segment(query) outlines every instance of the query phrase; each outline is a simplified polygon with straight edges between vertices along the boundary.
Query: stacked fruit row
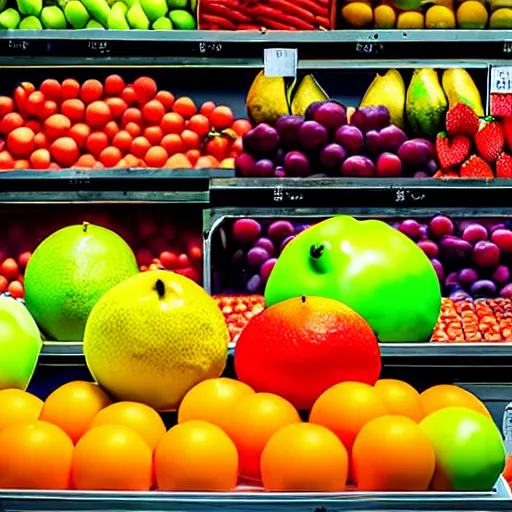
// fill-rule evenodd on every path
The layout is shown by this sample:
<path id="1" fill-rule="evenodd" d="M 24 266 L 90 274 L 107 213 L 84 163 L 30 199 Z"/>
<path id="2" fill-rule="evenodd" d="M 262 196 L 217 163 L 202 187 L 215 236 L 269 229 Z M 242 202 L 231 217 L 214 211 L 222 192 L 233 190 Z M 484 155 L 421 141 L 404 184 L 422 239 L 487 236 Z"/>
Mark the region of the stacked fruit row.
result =
<path id="1" fill-rule="evenodd" d="M 269 0 L 253 3 L 240 0 L 200 0 L 198 8 L 199 29 L 206 30 L 256 30 L 269 29 L 293 31 L 304 30 L 328 30 L 334 27 L 331 21 L 331 13 L 334 8 L 332 0 Z"/>
<path id="2" fill-rule="evenodd" d="M 241 150 L 241 136 L 252 127 L 246 119 L 235 120 L 229 106 L 217 106 L 212 102 L 204 102 L 199 109 L 190 97 L 175 98 L 171 92 L 158 89 L 155 81 L 148 77 L 141 77 L 128 85 L 120 75 L 110 75 L 104 82 L 92 78 L 80 84 L 77 80 L 69 78 L 61 82 L 54 79 L 44 80 L 37 89 L 32 83 L 24 82 L 16 88 L 12 96 L 0 96 L 0 103 L 0 170 L 20 169 L 103 168 L 149 167 L 156 168 L 207 168 L 230 167 L 234 165 L 233 159 Z"/>
<path id="3" fill-rule="evenodd" d="M 356 1 L 346 0 L 341 7 L 340 19 L 342 28 L 359 29 L 375 28 L 382 29 L 486 29 L 512 29 L 512 10 L 509 2 L 501 0 L 454 0 L 444 0 L 436 5 L 429 4 L 426 8 L 403 10 L 395 7 L 386 2 L 374 2 L 370 0 Z M 416 4 L 416 2 L 401 3 L 401 5 Z"/>
<path id="4" fill-rule="evenodd" d="M 264 309 L 265 305 L 264 297 L 260 295 L 218 295 L 213 297 L 223 314 L 226 320 L 230 334 L 231 341 L 236 341 L 242 330 L 250 319 Z"/>
<path id="5" fill-rule="evenodd" d="M 0 4 L 0 28 L 7 29 L 99 29 L 109 29 L 124 30 L 133 29 L 146 30 L 150 29 L 159 30 L 192 30 L 196 28 L 195 13 L 195 0 L 138 0 L 125 1 L 121 0 L 56 0 L 48 2 L 41 0 L 3 0 Z"/>

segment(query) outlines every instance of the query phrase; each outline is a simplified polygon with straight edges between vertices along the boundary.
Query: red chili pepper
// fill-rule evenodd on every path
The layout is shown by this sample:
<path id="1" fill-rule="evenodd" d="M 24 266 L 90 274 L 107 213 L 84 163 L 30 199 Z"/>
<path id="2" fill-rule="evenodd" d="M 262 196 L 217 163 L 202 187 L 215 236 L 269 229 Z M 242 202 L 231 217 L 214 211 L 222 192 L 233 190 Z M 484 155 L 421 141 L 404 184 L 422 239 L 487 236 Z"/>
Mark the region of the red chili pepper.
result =
<path id="1" fill-rule="evenodd" d="M 201 18 L 210 23 L 215 24 L 219 26 L 221 30 L 236 30 L 236 25 L 231 21 L 222 17 L 208 14 L 201 14 Z"/>
<path id="2" fill-rule="evenodd" d="M 320 27 L 328 30 L 331 28 L 331 24 L 330 20 L 324 17 L 316 16 L 316 21 L 319 26 Z"/>
<path id="3" fill-rule="evenodd" d="M 208 2 L 203 2 L 201 5 L 201 13 L 212 15 L 216 15 L 234 22 L 235 23 L 251 23 L 253 20 L 249 17 L 238 10 L 234 8 L 223 5 L 218 3 Z"/>
<path id="4" fill-rule="evenodd" d="M 268 0 L 268 5 L 279 11 L 295 16 L 304 21 L 315 25 L 315 17 L 313 13 L 296 5 L 295 6 L 295 0 L 292 0 L 294 3 L 291 3 L 285 0 Z"/>
<path id="5" fill-rule="evenodd" d="M 302 30 L 314 30 L 314 26 L 294 16 L 287 15 L 272 8 L 260 5 L 251 10 L 251 12 L 258 20 L 272 28 L 280 30 L 291 30 L 295 29 Z"/>
<path id="6" fill-rule="evenodd" d="M 258 31 L 262 28 L 261 27 L 257 25 L 247 24 L 239 24 L 238 23 L 237 30 Z"/>
<path id="7" fill-rule="evenodd" d="M 325 5 L 321 3 L 317 0 L 294 0 L 294 4 L 316 15 L 320 16 L 329 17 L 329 11 L 330 1 Z"/>

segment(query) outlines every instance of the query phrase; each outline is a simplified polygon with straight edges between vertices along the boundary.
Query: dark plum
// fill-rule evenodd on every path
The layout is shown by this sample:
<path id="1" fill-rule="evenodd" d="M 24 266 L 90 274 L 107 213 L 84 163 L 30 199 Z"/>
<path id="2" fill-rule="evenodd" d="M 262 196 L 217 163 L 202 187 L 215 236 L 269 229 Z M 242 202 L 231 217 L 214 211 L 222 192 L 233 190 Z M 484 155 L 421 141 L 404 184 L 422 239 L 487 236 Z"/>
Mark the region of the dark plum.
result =
<path id="1" fill-rule="evenodd" d="M 370 106 L 368 107 L 364 107 L 360 109 L 356 109 L 351 118 L 351 124 L 358 127 L 364 133 L 371 130 L 380 130 L 390 125 L 390 117 L 389 110 L 384 106 Z"/>
<path id="2" fill-rule="evenodd" d="M 307 157 L 302 153 L 298 151 L 291 151 L 285 155 L 284 162 L 284 166 L 287 175 L 292 176 L 308 177 L 311 173 L 311 169 L 309 161 Z"/>
<path id="3" fill-rule="evenodd" d="M 265 123 L 261 123 L 247 133 L 243 137 L 243 144 L 244 150 L 254 155 L 263 155 L 273 153 L 278 148 L 279 142 L 279 136 L 277 130 L 271 126 Z"/>
<path id="4" fill-rule="evenodd" d="M 363 134 L 360 129 L 354 126 L 350 125 L 342 125 L 336 132 L 334 138 L 335 142 L 340 145 L 348 152 L 352 154 L 356 154 L 360 151 L 364 141 Z"/>
<path id="5" fill-rule="evenodd" d="M 264 282 L 266 282 L 278 259 L 274 258 L 270 258 L 265 263 L 264 262 L 260 268 L 260 276 Z"/>
<path id="6" fill-rule="evenodd" d="M 261 233 L 261 227 L 260 223 L 253 219 L 247 218 L 243 218 L 235 221 L 232 228 L 232 235 L 234 240 L 241 243 L 247 243 L 255 241 L 259 237 Z"/>
<path id="7" fill-rule="evenodd" d="M 466 260 L 470 258 L 472 253 L 473 248 L 471 244 L 454 236 L 447 235 L 442 238 L 440 245 L 440 251 L 443 261 L 450 262 L 456 262 L 462 260 Z"/>
<path id="8" fill-rule="evenodd" d="M 285 115 L 279 118 L 275 124 L 275 128 L 279 135 L 281 142 L 289 145 L 298 143 L 298 133 L 300 128 L 304 122 L 304 118 L 302 116 L 290 115 Z"/>
<path id="9" fill-rule="evenodd" d="M 312 119 L 316 121 L 329 130 L 335 130 L 346 123 L 347 121 L 346 109 L 342 104 L 331 101 L 326 101 L 317 107 L 312 114 Z"/>
<path id="10" fill-rule="evenodd" d="M 317 150 L 328 143 L 329 138 L 327 129 L 316 121 L 306 121 L 300 126 L 298 134 L 299 140 L 301 147 L 309 151 Z"/>
<path id="11" fill-rule="evenodd" d="M 253 177 L 274 177 L 274 164 L 271 160 L 267 159 L 262 159 L 255 162 Z"/>
<path id="12" fill-rule="evenodd" d="M 274 176 L 278 178 L 286 177 L 286 172 L 283 166 L 277 166 L 274 171 Z"/>
<path id="13" fill-rule="evenodd" d="M 463 285 L 470 285 L 479 279 L 479 275 L 477 271 L 475 269 L 471 268 L 463 268 L 465 269 L 461 269 L 458 273 L 458 281 Z"/>
<path id="14" fill-rule="evenodd" d="M 253 247 L 248 251 L 247 256 L 247 263 L 251 266 L 258 267 L 270 258 L 269 254 L 266 250 L 261 247 Z"/>
<path id="15" fill-rule="evenodd" d="M 314 114 L 319 107 L 328 101 L 329 100 L 325 100 L 321 101 L 316 101 L 310 104 L 307 108 L 305 114 L 305 119 L 308 120 L 312 120 Z"/>
<path id="16" fill-rule="evenodd" d="M 380 139 L 380 143 L 383 151 L 396 152 L 403 143 L 407 141 L 407 135 L 401 129 L 394 125 L 390 125 L 382 129 L 379 133 Z"/>
<path id="17" fill-rule="evenodd" d="M 402 233 L 413 240 L 420 240 L 420 226 L 419 222 L 413 219 L 408 219 L 401 222 L 398 229 Z"/>
<path id="18" fill-rule="evenodd" d="M 346 157 L 346 152 L 344 148 L 338 144 L 332 143 L 325 146 L 321 151 L 319 159 L 320 164 L 325 168 L 330 169 L 338 169 Z"/>
<path id="19" fill-rule="evenodd" d="M 356 155 L 348 158 L 344 161 L 341 168 L 341 172 L 342 176 L 349 177 L 371 177 L 375 176 L 375 166 L 371 160 L 363 156 Z"/>
<path id="20" fill-rule="evenodd" d="M 435 258 L 437 257 L 439 253 L 439 249 L 436 243 L 430 240 L 420 240 L 417 244 L 429 258 Z M 418 237 L 420 236 L 419 229 L 418 231 Z"/>
<path id="21" fill-rule="evenodd" d="M 276 241 L 281 241 L 287 237 L 292 235 L 295 233 L 295 229 L 292 223 L 288 221 L 284 220 L 279 220 L 274 222 L 269 226 L 268 231 L 268 236 L 271 240 Z"/>
<path id="22" fill-rule="evenodd" d="M 284 239 L 280 246 L 280 252 L 282 252 L 287 245 L 294 239 L 296 235 L 291 235 Z"/>
<path id="23" fill-rule="evenodd" d="M 235 162 L 235 168 L 238 174 L 244 177 L 248 177 L 255 176 L 254 174 L 256 161 L 255 161 L 254 157 L 247 153 L 242 153 L 236 157 Z"/>
<path id="24" fill-rule="evenodd" d="M 435 159 L 430 159 L 426 167 L 427 174 L 430 176 L 432 176 L 437 172 L 438 168 L 438 167 L 437 163 Z"/>
<path id="25" fill-rule="evenodd" d="M 492 232 L 491 239 L 502 251 L 508 253 L 512 252 L 512 232 L 508 229 L 497 229 Z"/>
<path id="26" fill-rule="evenodd" d="M 443 283 L 444 277 L 444 269 L 442 264 L 439 260 L 435 259 L 432 259 L 431 262 L 441 284 L 442 281 Z"/>
<path id="27" fill-rule="evenodd" d="M 274 256 L 275 254 L 275 248 L 273 243 L 269 238 L 263 237 L 257 240 L 254 245 L 256 247 L 260 247 L 266 250 L 267 252 L 270 256 Z"/>
<path id="28" fill-rule="evenodd" d="M 403 164 L 409 167 L 417 169 L 422 169 L 426 167 L 431 157 L 428 147 L 424 143 L 416 141 L 418 139 L 410 139 L 412 140 L 405 141 L 398 149 L 397 153 Z"/>
<path id="29" fill-rule="evenodd" d="M 503 297 L 512 299 L 512 283 L 509 283 L 500 290 L 500 296 Z"/>
<path id="30" fill-rule="evenodd" d="M 367 153 L 373 156 L 379 155 L 382 151 L 382 147 L 380 137 L 380 133 L 375 130 L 371 130 L 365 133 L 365 142 L 364 146 Z"/>
<path id="31" fill-rule="evenodd" d="M 394 153 L 385 152 L 380 155 L 377 160 L 376 165 L 376 172 L 377 176 L 382 177 L 398 177 L 402 175 L 402 164 L 400 159 Z"/>
<path id="32" fill-rule="evenodd" d="M 445 279 L 445 286 L 449 287 L 452 286 L 456 286 L 459 284 L 458 281 L 458 277 L 457 272 L 452 272 L 448 274 Z"/>
<path id="33" fill-rule="evenodd" d="M 468 242 L 475 244 L 480 241 L 487 240 L 488 238 L 488 233 L 486 228 L 480 224 L 476 223 L 469 225 L 465 227 L 462 234 L 462 238 Z"/>
<path id="34" fill-rule="evenodd" d="M 480 241 L 476 243 L 473 252 L 473 260 L 474 264 L 480 267 L 489 268 L 495 267 L 499 263 L 500 257 L 500 249 L 495 243 L 487 241 Z"/>
<path id="35" fill-rule="evenodd" d="M 470 291 L 472 296 L 476 298 L 481 297 L 492 297 L 496 296 L 497 290 L 495 283 L 489 280 L 478 280 L 471 285 Z"/>
<path id="36" fill-rule="evenodd" d="M 452 221 L 447 216 L 439 215 L 432 218 L 429 224 L 429 231 L 434 238 L 439 238 L 445 235 L 452 235 L 454 232 L 454 225 Z"/>
<path id="37" fill-rule="evenodd" d="M 511 276 L 509 268 L 505 265 L 499 265 L 494 271 L 491 277 L 493 281 L 499 284 L 503 285 L 509 282 Z"/>

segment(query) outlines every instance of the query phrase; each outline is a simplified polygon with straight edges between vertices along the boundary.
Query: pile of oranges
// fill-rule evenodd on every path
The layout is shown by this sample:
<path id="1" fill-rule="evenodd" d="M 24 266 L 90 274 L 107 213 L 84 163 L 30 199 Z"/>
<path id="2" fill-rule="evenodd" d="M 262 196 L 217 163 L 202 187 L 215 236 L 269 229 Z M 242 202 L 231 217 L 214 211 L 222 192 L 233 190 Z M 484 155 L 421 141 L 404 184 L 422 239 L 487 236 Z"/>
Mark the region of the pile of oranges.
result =
<path id="1" fill-rule="evenodd" d="M 490 416 L 484 405 L 472 394 L 455 386 L 434 386 L 420 395 L 406 382 L 387 379 L 378 381 L 375 386 L 354 382 L 345 382 L 332 387 L 319 397 L 310 413 L 309 422 L 303 422 L 297 410 L 283 398 L 269 393 L 256 393 L 244 383 L 226 378 L 204 380 L 189 391 L 178 409 L 178 424 L 167 430 L 159 414 L 144 404 L 133 402 L 113 402 L 96 384 L 82 381 L 69 382 L 56 390 L 43 402 L 29 393 L 14 389 L 0 390 L 0 488 L 25 489 L 132 491 L 227 491 L 244 482 L 275 491 L 343 491 L 348 482 L 357 481 L 358 489 L 377 491 L 395 490 L 408 491 L 427 490 L 436 463 L 428 440 L 418 424 L 425 416 L 443 407 L 462 406 Z"/>
<path id="2" fill-rule="evenodd" d="M 37 89 L 32 83 L 24 82 L 15 89 L 13 96 L 0 96 L 0 165 L 0 170 L 20 169 L 51 170 L 74 167 L 81 168 L 125 168 L 129 167 L 174 168 L 203 168 L 234 167 L 234 159 L 242 150 L 242 137 L 252 126 L 247 119 L 235 120 L 231 108 L 208 101 L 198 107 L 190 97 L 175 98 L 170 91 L 158 90 L 156 82 L 151 77 L 140 77 L 128 85 L 120 75 L 109 75 L 103 82 L 91 78 L 81 84 L 71 77 L 60 82 L 55 79 L 44 80 Z"/>

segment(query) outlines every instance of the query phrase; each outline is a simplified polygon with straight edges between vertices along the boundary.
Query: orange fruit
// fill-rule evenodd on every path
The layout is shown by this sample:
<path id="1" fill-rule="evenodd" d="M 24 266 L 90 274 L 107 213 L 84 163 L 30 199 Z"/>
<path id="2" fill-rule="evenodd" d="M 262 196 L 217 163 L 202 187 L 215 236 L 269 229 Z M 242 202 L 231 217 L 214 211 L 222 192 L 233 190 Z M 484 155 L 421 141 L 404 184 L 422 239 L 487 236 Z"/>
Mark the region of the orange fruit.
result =
<path id="1" fill-rule="evenodd" d="M 69 489 L 71 464 L 73 452 L 73 443 L 65 433 L 59 427 L 43 421 L 34 421 L 36 422 L 13 425 L 0 432 L 0 488 L 5 489 L 35 489 L 64 490 Z"/>
<path id="2" fill-rule="evenodd" d="M 214 157 L 210 155 L 206 156 L 200 156 L 197 161 L 194 167 L 195 168 L 197 169 L 202 168 L 218 168 L 220 164 L 218 160 Z"/>
<path id="3" fill-rule="evenodd" d="M 136 402 L 123 401 L 108 406 L 103 409 L 97 414 L 89 425 L 87 431 L 102 425 L 123 425 L 130 428 L 139 434 L 146 442 L 153 449 L 166 431 L 165 426 L 159 414 L 152 408 L 144 404 Z"/>
<path id="4" fill-rule="evenodd" d="M 121 98 L 128 104 L 126 105 L 131 105 L 135 103 L 137 99 L 135 93 L 135 92 L 132 86 L 129 86 L 125 87 L 121 94 Z"/>
<path id="5" fill-rule="evenodd" d="M 34 151 L 30 156 L 30 164 L 33 169 L 48 169 L 51 161 L 51 157 L 49 151 L 46 149 L 42 148 Z"/>
<path id="6" fill-rule="evenodd" d="M 157 91 L 157 84 L 152 78 L 143 76 L 136 79 L 132 85 L 134 91 L 139 104 L 143 105 L 152 99 L 156 95 Z"/>
<path id="7" fill-rule="evenodd" d="M 161 126 L 152 126 L 145 128 L 143 136 L 153 145 L 158 145 L 161 141 L 163 137 L 163 133 L 161 128 L 159 127 Z"/>
<path id="8" fill-rule="evenodd" d="M 35 134 L 30 128 L 20 127 L 12 131 L 7 138 L 7 148 L 13 156 L 20 158 L 25 158 L 29 156 L 34 149 L 34 140 Z"/>
<path id="9" fill-rule="evenodd" d="M 61 114 L 55 114 L 47 118 L 44 122 L 44 131 L 46 136 L 48 140 L 52 141 L 60 137 L 65 137 L 68 133 L 68 131 L 71 127 L 71 123 L 70 119 L 65 116 Z"/>
<path id="10" fill-rule="evenodd" d="M 109 146 L 100 153 L 99 160 L 106 168 L 111 168 L 115 166 L 121 159 L 122 155 L 121 151 L 117 148 L 112 146 Z"/>
<path id="11" fill-rule="evenodd" d="M 0 130 L 2 134 L 6 135 L 15 129 L 24 125 L 24 121 L 22 117 L 19 113 L 15 112 L 11 112 L 6 114 L 2 119 L 0 123 Z"/>
<path id="12" fill-rule="evenodd" d="M 85 154 L 81 155 L 77 162 L 76 161 L 75 167 L 90 168 L 94 168 L 92 167 L 96 164 L 96 160 L 93 155 L 88 154 Z"/>
<path id="13" fill-rule="evenodd" d="M 143 116 L 145 121 L 152 124 L 159 124 L 161 121 L 165 113 L 165 109 L 163 105 L 158 100 L 154 99 L 149 101 L 144 105 L 142 110 Z"/>
<path id="14" fill-rule="evenodd" d="M 90 79 L 85 81 L 82 85 L 80 92 L 80 98 L 86 105 L 93 102 L 98 100 L 102 97 L 103 93 L 103 85 L 98 80 L 94 79 Z"/>
<path id="15" fill-rule="evenodd" d="M 86 122 L 93 128 L 101 128 L 105 126 L 112 118 L 109 106 L 103 101 L 93 101 L 86 107 L 85 118 Z"/>
<path id="16" fill-rule="evenodd" d="M 56 425 L 66 432 L 75 445 L 98 412 L 111 403 L 111 401 L 105 392 L 95 383 L 83 381 L 72 381 L 61 386 L 51 393 L 46 400 L 41 411 L 40 419 Z"/>
<path id="17" fill-rule="evenodd" d="M 272 436 L 266 445 L 261 456 L 261 468 L 263 487 L 268 490 L 277 491 L 308 492 L 333 492 L 345 490 L 348 471 L 348 456 L 345 448 L 336 435 L 323 426 L 305 423 L 286 425 Z"/>
<path id="18" fill-rule="evenodd" d="M 423 419 L 425 415 L 420 395 L 411 385 L 403 381 L 392 379 L 381 379 L 376 382 L 374 387 L 386 404 L 390 414 L 393 414 L 408 417 L 418 423 Z"/>
<path id="19" fill-rule="evenodd" d="M 122 77 L 116 74 L 108 76 L 105 80 L 104 89 L 105 94 L 109 96 L 113 96 L 120 95 L 123 91 L 125 87 L 125 83 Z"/>
<path id="20" fill-rule="evenodd" d="M 168 158 L 167 151 L 163 147 L 159 146 L 153 146 L 147 151 L 144 158 L 146 163 L 148 167 L 161 168 L 166 162 Z"/>
<path id="21" fill-rule="evenodd" d="M 230 108 L 226 106 L 217 106 L 211 113 L 209 117 L 211 123 L 217 130 L 221 130 L 230 127 L 234 120 L 233 114 Z"/>
<path id="22" fill-rule="evenodd" d="M 174 112 L 169 112 L 164 115 L 161 121 L 160 125 L 164 134 L 180 134 L 184 130 L 185 126 L 185 121 L 183 117 L 179 114 Z"/>
<path id="23" fill-rule="evenodd" d="M 57 80 L 53 79 L 45 79 L 40 85 L 39 89 L 44 95 L 46 99 L 55 101 L 60 100 L 61 90 L 61 84 Z"/>
<path id="24" fill-rule="evenodd" d="M 24 289 L 22 283 L 18 281 L 12 281 L 9 285 L 7 291 L 15 298 L 23 298 L 24 296 Z"/>
<path id="25" fill-rule="evenodd" d="M 73 166 L 80 156 L 78 147 L 75 141 L 70 137 L 62 137 L 55 140 L 51 145 L 49 149 L 53 160 L 63 168 L 69 168 Z"/>
<path id="26" fill-rule="evenodd" d="M 86 150 L 96 158 L 98 158 L 102 151 L 107 147 L 109 142 L 106 134 L 102 131 L 96 131 L 91 133 L 87 139 L 86 144 Z"/>
<path id="27" fill-rule="evenodd" d="M 120 130 L 118 124 L 114 121 L 109 121 L 103 128 L 103 130 L 109 139 L 111 142 L 115 136 Z"/>
<path id="28" fill-rule="evenodd" d="M 47 100 L 44 104 L 39 113 L 39 117 L 42 119 L 45 119 L 57 113 L 58 111 L 58 106 L 56 102 L 51 100 Z"/>
<path id="29" fill-rule="evenodd" d="M 261 478 L 260 463 L 261 454 L 270 437 L 286 425 L 301 422 L 300 416 L 292 404 L 279 396 L 268 393 L 254 393 L 242 397 L 234 407 L 230 410 L 230 414 L 226 417 L 224 426 L 226 431 L 236 445 L 239 454 L 240 474 L 247 478 L 259 480 Z"/>
<path id="30" fill-rule="evenodd" d="M 184 145 L 179 135 L 173 133 L 169 133 L 163 137 L 160 143 L 161 145 L 166 151 L 171 156 L 178 153 L 182 153 L 184 150 Z"/>
<path id="31" fill-rule="evenodd" d="M 347 306 L 336 300 L 320 297 L 297 297 L 273 305 L 251 319 L 242 332 L 238 340 L 234 360 L 236 373 L 239 379 L 258 391 L 272 392 L 287 399 L 298 409 L 309 410 L 320 395 L 330 387 L 344 381 L 356 381 L 374 385 L 379 376 L 381 365 L 379 346 L 373 330 L 361 316 Z M 275 339 L 282 340 L 276 345 Z"/>
<path id="32" fill-rule="evenodd" d="M 112 114 L 112 118 L 116 120 L 121 118 L 126 110 L 129 108 L 125 101 L 122 98 L 114 97 L 112 98 L 108 98 L 104 101 L 108 106 Z"/>
<path id="33" fill-rule="evenodd" d="M 38 419 L 41 410 L 43 406 L 43 401 L 31 393 L 17 389 L 9 389 L 0 390 L 0 431 L 12 425 L 22 423 L 32 423 Z M 1 274 L 5 273 L 0 271 Z"/>
<path id="34" fill-rule="evenodd" d="M 0 96 L 0 117 L 1 117 L 9 113 L 14 111 L 14 102 L 12 98 L 8 96 Z"/>
<path id="35" fill-rule="evenodd" d="M 192 168 L 191 164 L 187 157 L 181 153 L 176 153 L 169 158 L 163 168 L 176 169 Z M 0 155 L 1 157 L 1 152 Z M 0 164 L 1 166 L 1 161 Z"/>
<path id="36" fill-rule="evenodd" d="M 28 97 L 26 104 L 26 108 L 28 113 L 36 117 L 39 117 L 41 111 L 46 100 L 42 92 L 38 91 L 33 91 Z"/>
<path id="37" fill-rule="evenodd" d="M 195 165 L 201 156 L 201 152 L 200 151 L 196 149 L 191 149 L 193 150 L 188 150 L 185 154 L 188 159 L 192 165 Z M 181 138 L 180 141 L 181 143 Z"/>
<path id="38" fill-rule="evenodd" d="M 152 457 L 152 450 L 137 432 L 123 425 L 101 425 L 84 434 L 75 447 L 72 460 L 71 479 L 73 488 L 79 490 L 130 491 L 147 491 L 151 488 L 153 472 Z"/>
<path id="39" fill-rule="evenodd" d="M 139 124 L 142 122 L 142 113 L 140 109 L 133 107 L 131 107 L 126 109 L 122 116 L 122 120 L 121 122 L 122 126 L 126 126 L 128 123 L 133 122 Z"/>
<path id="40" fill-rule="evenodd" d="M 84 119 L 85 111 L 85 105 L 80 99 L 76 98 L 71 98 L 73 99 L 68 99 L 62 102 L 61 107 L 61 113 L 74 123 L 82 121 Z"/>
<path id="41" fill-rule="evenodd" d="M 166 433 L 158 444 L 154 453 L 155 475 L 158 489 L 162 491 L 228 491 L 236 488 L 238 473 L 238 456 L 237 449 L 228 435 L 215 425 L 202 421 L 187 421 L 173 427 Z"/>
<path id="42" fill-rule="evenodd" d="M 460 387 L 453 385 L 436 385 L 426 390 L 420 395 L 422 403 L 426 416 L 437 410 L 449 407 L 463 407 L 477 411 L 490 418 L 493 418 L 484 404 L 474 395 L 468 391 Z"/>
<path id="43" fill-rule="evenodd" d="M 212 101 L 206 101 L 201 105 L 200 109 L 200 113 L 208 118 L 216 107 L 216 104 Z"/>
<path id="44" fill-rule="evenodd" d="M 364 425 L 373 419 L 388 414 L 388 409 L 385 402 L 378 392 L 370 385 L 360 382 L 342 382 L 326 390 L 315 402 L 310 414 L 309 421 L 323 426 L 335 433 L 349 452 L 352 450 L 352 446 L 358 434 Z"/>
<path id="45" fill-rule="evenodd" d="M 31 167 L 30 162 L 27 160 L 15 160 L 13 168 L 16 169 L 22 170 L 25 169 L 30 169 Z"/>
<path id="46" fill-rule="evenodd" d="M 88 138 L 91 133 L 91 128 L 87 124 L 83 123 L 77 123 L 70 128 L 67 135 L 74 139 L 80 149 L 84 149 L 86 145 Z"/>
<path id="47" fill-rule="evenodd" d="M 419 425 L 409 418 L 395 415 L 387 415 L 371 420 L 361 430 L 355 441 L 352 452 L 352 459 L 353 471 L 359 491 L 423 492 L 428 490 L 435 468 L 435 454 L 431 441 Z"/>
<path id="48" fill-rule="evenodd" d="M 131 145 L 133 139 L 131 135 L 125 130 L 120 130 L 114 137 L 112 141 L 112 145 L 117 148 L 124 152 L 128 151 Z"/>
<path id="49" fill-rule="evenodd" d="M 191 117 L 187 125 L 187 129 L 191 130 L 199 135 L 203 137 L 209 133 L 210 129 L 210 123 L 209 119 L 205 116 L 201 114 L 196 114 Z"/>
<path id="50" fill-rule="evenodd" d="M 0 170 L 9 170 L 13 168 L 14 164 L 14 160 L 8 151 L 5 150 L 0 152 Z"/>
<path id="51" fill-rule="evenodd" d="M 235 120 L 231 126 L 231 129 L 240 137 L 241 137 L 246 134 L 246 133 L 252 129 L 252 125 L 250 121 L 247 119 L 242 119 L 244 118 Z"/>
<path id="52" fill-rule="evenodd" d="M 178 409 L 178 423 L 182 423 L 190 420 L 202 420 L 216 425 L 223 429 L 232 408 L 244 397 L 248 395 L 254 394 L 254 390 L 247 385 L 239 381 L 228 378 L 216 378 L 202 381 L 193 387 L 184 397 Z"/>
<path id="53" fill-rule="evenodd" d="M 30 120 L 25 123 L 25 127 L 30 129 L 36 134 L 41 131 L 42 127 L 41 123 L 39 121 L 35 120 L 31 119 L 33 120 Z"/>
<path id="54" fill-rule="evenodd" d="M 175 99 L 174 95 L 171 92 L 163 90 L 159 90 L 161 91 L 158 91 L 155 97 L 156 100 L 160 101 L 167 111 L 169 111 L 174 103 Z"/>
<path id="55" fill-rule="evenodd" d="M 187 97 L 181 97 L 176 99 L 174 103 L 172 108 L 174 112 L 179 114 L 186 119 L 190 119 L 193 115 L 197 113 L 197 108 L 194 102 L 191 98 Z"/>
<path id="56" fill-rule="evenodd" d="M 46 149 L 48 146 L 48 142 L 45 134 L 41 132 L 42 133 L 37 133 L 34 138 L 34 146 L 37 150 L 42 148 Z"/>
<path id="57" fill-rule="evenodd" d="M 139 158 L 143 159 L 148 151 L 151 147 L 151 145 L 145 137 L 141 136 L 134 138 L 130 147 L 130 153 Z"/>
<path id="58" fill-rule="evenodd" d="M 125 131 L 129 133 L 132 137 L 132 138 L 136 138 L 142 134 L 142 130 L 140 125 L 134 122 L 128 122 L 124 127 Z"/>
<path id="59" fill-rule="evenodd" d="M 80 93 L 80 84 L 74 79 L 65 79 L 62 83 L 60 92 L 62 100 L 78 98 Z"/>

